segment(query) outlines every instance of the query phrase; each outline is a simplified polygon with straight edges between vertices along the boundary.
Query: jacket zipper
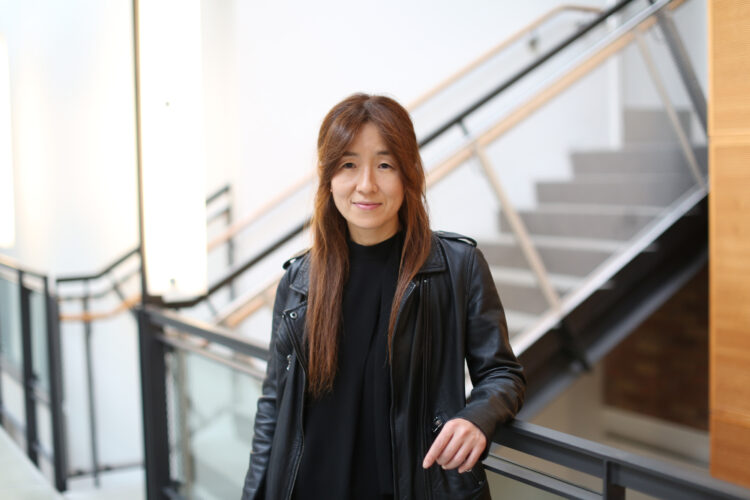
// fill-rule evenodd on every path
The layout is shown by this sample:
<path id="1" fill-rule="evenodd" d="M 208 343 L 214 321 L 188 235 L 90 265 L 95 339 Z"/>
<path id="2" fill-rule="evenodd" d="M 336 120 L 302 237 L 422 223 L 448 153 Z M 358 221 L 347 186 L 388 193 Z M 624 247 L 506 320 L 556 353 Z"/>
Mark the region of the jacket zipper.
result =
<path id="1" fill-rule="evenodd" d="M 299 417 L 301 441 L 295 460 L 294 468 L 291 481 L 287 489 L 286 500 L 290 500 L 292 495 L 304 447 L 303 416 L 305 395 L 304 388 L 306 385 L 306 377 L 307 373 L 301 355 L 301 349 L 297 342 L 296 334 L 293 323 L 289 322 L 288 327 L 290 330 L 290 337 L 293 347 L 296 352 L 302 372 L 302 384 L 303 390 L 299 396 L 300 400 L 298 404 L 299 408 Z M 287 313 L 283 312 L 284 319 L 287 319 Z"/>
<path id="2" fill-rule="evenodd" d="M 393 474 L 394 499 L 400 499 L 398 488 L 398 476 L 397 457 L 394 439 L 395 435 L 394 428 L 394 400 L 393 369 L 394 361 L 392 360 L 389 367 L 389 372 L 391 399 L 389 424 L 391 433 L 392 474 Z M 389 349 L 395 359 L 396 354 L 393 350 L 393 341 L 398 330 L 399 322 L 402 312 L 407 300 L 411 295 L 416 287 L 415 281 L 411 281 L 399 306 L 394 327 L 394 334 L 390 344 Z"/>
<path id="3" fill-rule="evenodd" d="M 422 280 L 422 291 L 420 298 L 422 305 L 423 337 L 424 335 L 423 348 L 423 360 L 422 401 L 422 425 L 429 420 L 427 416 L 427 396 L 430 373 L 431 341 L 428 309 L 429 295 L 429 282 L 426 278 Z M 423 477 L 425 498 L 432 499 L 432 492 L 429 477 L 429 469 L 423 469 Z M 426 436 L 428 429 L 422 427 L 422 447 L 423 453 L 427 453 L 427 444 L 429 441 Z"/>

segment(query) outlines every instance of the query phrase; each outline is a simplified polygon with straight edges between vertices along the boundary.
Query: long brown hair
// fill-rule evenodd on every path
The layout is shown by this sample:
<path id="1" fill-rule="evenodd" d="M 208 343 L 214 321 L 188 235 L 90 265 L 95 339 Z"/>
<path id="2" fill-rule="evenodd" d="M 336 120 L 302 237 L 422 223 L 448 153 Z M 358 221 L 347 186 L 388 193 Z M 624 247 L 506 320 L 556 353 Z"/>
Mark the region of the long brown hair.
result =
<path id="1" fill-rule="evenodd" d="M 341 333 L 343 289 L 348 278 L 349 262 L 346 221 L 336 208 L 331 191 L 331 180 L 337 171 L 341 158 L 363 124 L 370 123 L 376 126 L 394 158 L 404 189 L 404 198 L 398 214 L 404 236 L 404 240 L 396 289 L 390 315 L 387 340 L 389 360 L 398 306 L 409 284 L 430 254 L 431 236 L 425 198 L 425 177 L 413 125 L 407 111 L 394 100 L 384 96 L 361 94 L 354 94 L 334 106 L 323 120 L 318 137 L 318 170 L 319 182 L 314 203 L 314 211 L 311 224 L 312 240 L 306 325 L 308 360 L 308 390 L 312 396 L 317 397 L 332 389 L 337 367 L 338 344 Z"/>

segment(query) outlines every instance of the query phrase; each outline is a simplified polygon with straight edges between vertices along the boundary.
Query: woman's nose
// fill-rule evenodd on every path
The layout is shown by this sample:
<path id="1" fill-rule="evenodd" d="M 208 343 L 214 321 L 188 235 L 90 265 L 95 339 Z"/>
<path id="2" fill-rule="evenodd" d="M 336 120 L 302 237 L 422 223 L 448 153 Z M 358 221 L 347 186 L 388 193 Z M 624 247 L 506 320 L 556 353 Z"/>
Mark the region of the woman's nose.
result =
<path id="1" fill-rule="evenodd" d="M 377 192 L 377 181 L 376 183 L 374 168 L 367 166 L 361 170 L 357 185 L 357 191 L 364 193 L 372 193 Z"/>

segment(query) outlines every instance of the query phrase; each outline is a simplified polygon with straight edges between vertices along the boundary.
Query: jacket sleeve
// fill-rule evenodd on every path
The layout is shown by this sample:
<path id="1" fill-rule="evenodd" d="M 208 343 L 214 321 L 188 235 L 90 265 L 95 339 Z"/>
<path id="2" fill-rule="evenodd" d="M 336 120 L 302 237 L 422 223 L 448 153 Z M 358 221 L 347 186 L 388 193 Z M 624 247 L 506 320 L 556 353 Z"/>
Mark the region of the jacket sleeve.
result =
<path id="1" fill-rule="evenodd" d="M 511 349 L 505 316 L 499 296 L 487 262 L 479 249 L 473 248 L 469 259 L 467 278 L 468 298 L 466 320 L 466 359 L 473 387 L 466 405 L 456 416 L 468 420 L 476 425 L 484 434 L 487 439 L 487 446 L 481 458 L 486 458 L 493 439 L 497 424 L 506 422 L 514 417 L 520 409 L 524 398 L 526 382 L 522 367 Z"/>
<path id="2" fill-rule="evenodd" d="M 273 311 L 271 338 L 269 349 L 270 356 L 267 365 L 266 373 L 262 388 L 262 394 L 257 403 L 252 448 L 249 467 L 245 478 L 242 496 L 242 500 L 251 500 L 264 498 L 266 472 L 277 419 L 277 392 L 276 388 L 278 365 L 278 356 L 276 352 L 277 332 L 286 300 L 289 284 L 289 271 L 282 278 L 277 288 Z"/>

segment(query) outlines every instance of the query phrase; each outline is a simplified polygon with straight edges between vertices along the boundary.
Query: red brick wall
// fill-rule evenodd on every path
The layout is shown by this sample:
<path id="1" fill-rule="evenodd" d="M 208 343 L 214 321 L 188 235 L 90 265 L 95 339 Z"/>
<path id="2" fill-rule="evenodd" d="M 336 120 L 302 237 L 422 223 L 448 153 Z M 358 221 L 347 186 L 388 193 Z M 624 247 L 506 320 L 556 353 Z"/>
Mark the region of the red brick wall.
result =
<path id="1" fill-rule="evenodd" d="M 604 404 L 703 430 L 708 430 L 708 359 L 708 272 L 706 267 L 669 300 L 605 358 Z"/>

